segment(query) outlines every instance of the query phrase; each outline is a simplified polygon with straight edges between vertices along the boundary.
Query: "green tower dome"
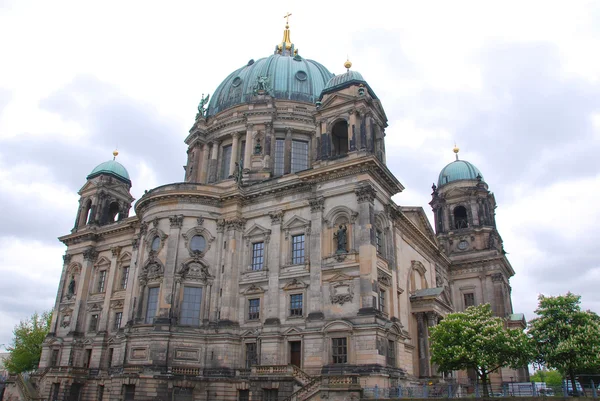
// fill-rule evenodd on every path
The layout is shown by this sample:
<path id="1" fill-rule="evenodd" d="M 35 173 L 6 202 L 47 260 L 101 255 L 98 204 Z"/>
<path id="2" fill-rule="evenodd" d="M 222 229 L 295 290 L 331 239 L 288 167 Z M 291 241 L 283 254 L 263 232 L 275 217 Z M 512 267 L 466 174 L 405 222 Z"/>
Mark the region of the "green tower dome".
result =
<path id="1" fill-rule="evenodd" d="M 447 184 L 451 182 L 462 180 L 477 180 L 478 175 L 483 182 L 483 177 L 481 173 L 478 168 L 468 161 L 458 159 L 445 166 L 441 171 L 439 175 L 438 183 L 438 187 Z"/>
<path id="2" fill-rule="evenodd" d="M 249 102 L 254 95 L 262 93 L 272 96 L 277 99 L 289 100 L 315 104 L 328 81 L 334 75 L 319 63 L 300 56 L 290 39 L 289 25 L 286 25 L 282 42 L 277 45 L 273 55 L 255 61 L 251 60 L 244 66 L 231 73 L 217 88 L 211 96 L 206 115 L 213 116 L 233 106 Z"/>
<path id="3" fill-rule="evenodd" d="M 89 179 L 96 177 L 102 174 L 113 176 L 113 177 L 123 181 L 130 185 L 131 185 L 131 181 L 128 173 L 124 166 L 115 160 L 114 159 L 102 163 L 95 167 L 92 171 L 86 178 Z"/>

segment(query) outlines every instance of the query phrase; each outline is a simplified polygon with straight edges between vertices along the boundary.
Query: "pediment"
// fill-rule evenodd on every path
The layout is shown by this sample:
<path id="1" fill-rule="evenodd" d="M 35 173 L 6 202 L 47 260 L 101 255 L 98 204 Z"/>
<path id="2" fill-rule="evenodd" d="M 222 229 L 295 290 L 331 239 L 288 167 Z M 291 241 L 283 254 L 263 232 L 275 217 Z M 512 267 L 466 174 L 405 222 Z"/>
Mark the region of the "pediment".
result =
<path id="1" fill-rule="evenodd" d="M 285 331 L 284 332 L 283 334 L 288 336 L 293 335 L 301 335 L 302 333 L 302 331 L 297 328 L 293 327 Z"/>
<path id="2" fill-rule="evenodd" d="M 320 110 L 324 110 L 327 108 L 333 107 L 355 101 L 357 97 L 346 94 L 339 92 L 334 93 L 325 95 Z"/>
<path id="3" fill-rule="evenodd" d="M 307 284 L 296 278 L 294 278 L 282 287 L 283 290 L 289 290 L 304 289 L 308 287 L 308 284 Z"/>
<path id="4" fill-rule="evenodd" d="M 323 332 L 340 331 L 349 331 L 353 329 L 353 327 L 349 322 L 343 321 L 338 321 L 340 320 L 329 323 L 325 327 L 324 325 Z"/>
<path id="5" fill-rule="evenodd" d="M 335 282 L 350 281 L 354 279 L 355 277 L 347 275 L 343 273 L 337 273 L 329 278 L 322 280 L 325 282 Z"/>
<path id="6" fill-rule="evenodd" d="M 417 228 L 426 237 L 435 244 L 437 241 L 435 233 L 422 207 L 401 207 L 402 212 Z"/>
<path id="7" fill-rule="evenodd" d="M 244 237 L 262 236 L 269 235 L 271 234 L 271 230 L 265 228 L 260 225 L 256 224 L 254 224 L 245 232 Z"/>
<path id="8" fill-rule="evenodd" d="M 265 290 L 261 287 L 254 284 L 251 284 L 249 287 L 241 291 L 241 293 L 245 295 L 256 294 L 261 294 L 265 292 Z"/>
<path id="9" fill-rule="evenodd" d="M 282 225 L 282 229 L 287 229 L 310 226 L 311 222 L 310 221 L 300 217 L 296 215 L 295 214 L 292 218 Z"/>

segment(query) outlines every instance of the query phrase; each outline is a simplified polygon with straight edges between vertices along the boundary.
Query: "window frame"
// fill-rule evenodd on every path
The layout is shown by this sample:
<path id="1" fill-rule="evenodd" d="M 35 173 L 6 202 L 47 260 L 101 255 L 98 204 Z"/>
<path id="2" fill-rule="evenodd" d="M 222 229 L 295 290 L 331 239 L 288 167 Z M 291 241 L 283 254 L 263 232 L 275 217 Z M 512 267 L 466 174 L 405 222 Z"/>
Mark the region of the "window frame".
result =
<path id="1" fill-rule="evenodd" d="M 290 293 L 288 297 L 289 306 L 288 309 L 288 317 L 293 318 L 300 318 L 304 316 L 304 293 L 302 292 L 296 292 L 294 293 Z M 300 307 L 298 308 L 293 308 L 294 304 L 293 297 L 300 297 Z M 297 312 L 299 308 L 299 313 L 297 313 Z"/>
<path id="2" fill-rule="evenodd" d="M 227 145 L 223 145 L 221 151 L 221 157 L 219 169 L 219 180 L 224 180 L 229 178 L 229 173 L 231 160 L 233 156 L 232 152 L 233 148 L 231 143 Z M 228 157 L 226 160 L 226 152 L 228 152 Z"/>
<path id="3" fill-rule="evenodd" d="M 119 290 L 126 290 L 127 288 L 129 277 L 130 269 L 130 265 L 125 265 L 127 266 L 122 266 L 120 270 L 121 272 L 119 287 Z"/>
<path id="4" fill-rule="evenodd" d="M 259 364 L 258 361 L 259 352 L 258 349 L 258 343 L 254 341 L 250 341 L 245 343 L 244 348 L 245 357 L 244 361 L 246 368 L 247 369 L 251 369 L 251 367 Z M 250 346 L 254 346 L 254 353 L 249 353 L 249 350 Z M 254 356 L 253 360 L 250 356 Z"/>
<path id="5" fill-rule="evenodd" d="M 114 331 L 118 331 L 120 328 L 122 322 L 123 312 L 121 311 L 116 311 L 113 323 L 113 329 Z"/>
<path id="6" fill-rule="evenodd" d="M 463 297 L 463 305 L 464 309 L 466 309 L 471 306 L 475 306 L 477 305 L 474 291 L 470 292 L 464 292 L 462 293 Z M 467 302 L 467 296 L 469 296 L 472 300 L 472 304 L 468 305 Z"/>
<path id="7" fill-rule="evenodd" d="M 378 288 L 377 307 L 378 311 L 382 313 L 387 313 L 386 308 L 388 303 L 387 300 L 387 292 L 385 288 L 380 287 Z"/>
<path id="8" fill-rule="evenodd" d="M 291 143 L 290 156 L 290 169 L 291 173 L 295 173 L 306 170 L 310 168 L 310 145 L 308 141 L 292 139 Z M 299 163 L 295 163 L 299 154 L 295 157 L 294 149 L 294 144 L 300 145 L 301 144 L 306 146 L 306 160 L 302 159 L 305 163 L 305 168 L 295 169 L 294 166 L 299 165 Z M 301 152 L 302 156 L 304 156 L 304 152 Z M 304 150 L 302 149 L 296 149 L 299 150 Z M 304 166 L 304 164 L 301 165 Z"/>
<path id="9" fill-rule="evenodd" d="M 261 309 L 261 297 L 253 297 L 247 299 L 248 304 L 247 309 L 247 316 L 246 314 L 247 321 L 260 321 Z M 253 301 L 257 301 L 258 305 L 253 305 Z"/>
<path id="10" fill-rule="evenodd" d="M 343 337 L 331 337 L 331 364 L 348 364 L 348 336 Z M 335 358 L 343 358 L 343 362 L 341 362 Z M 337 352 L 341 350 L 345 351 L 342 354 Z M 343 344 L 336 344 L 336 342 L 343 342 Z"/>
<path id="11" fill-rule="evenodd" d="M 388 339 L 386 358 L 386 363 L 387 365 L 392 367 L 396 367 L 396 344 L 395 340 Z"/>
<path id="12" fill-rule="evenodd" d="M 263 241 L 258 241 L 252 242 L 250 270 L 255 271 L 260 271 L 264 270 L 265 266 L 265 258 L 266 254 L 265 249 L 266 247 L 264 239 Z M 257 244 L 262 246 L 260 248 L 256 248 Z M 260 255 L 256 255 L 257 251 L 260 251 Z M 256 261 L 260 258 L 260 262 Z"/>
<path id="13" fill-rule="evenodd" d="M 306 236 L 304 232 L 300 233 L 291 235 L 291 265 L 301 265 L 306 264 Z M 302 242 L 301 240 L 302 247 L 301 251 L 303 256 L 298 257 L 294 254 L 299 250 L 295 248 L 296 244 L 295 239 L 302 236 Z"/>
<path id="14" fill-rule="evenodd" d="M 285 139 L 275 137 L 275 142 L 273 158 L 273 176 L 278 177 L 285 175 Z M 278 144 L 281 144 L 281 150 L 278 149 Z"/>
<path id="15" fill-rule="evenodd" d="M 153 324 L 155 318 L 158 311 L 158 306 L 159 302 L 158 302 L 160 294 L 160 286 L 148 286 L 147 289 L 147 295 L 145 300 L 144 317 L 144 324 Z M 149 315 L 150 309 L 149 309 L 151 298 L 151 292 L 156 290 L 156 302 L 153 308 L 155 313 L 151 316 Z"/>
<path id="16" fill-rule="evenodd" d="M 199 327 L 202 322 L 202 308 L 204 304 L 204 287 L 197 285 L 189 285 L 183 284 L 181 291 L 181 300 L 179 324 L 184 326 Z M 184 319 L 183 314 L 184 314 L 185 294 L 186 289 L 195 289 L 199 290 L 199 303 L 197 306 L 197 317 L 189 317 L 193 321 L 190 323 L 184 323 L 183 320 Z M 194 324 L 194 320 L 197 320 L 197 324 Z M 192 310 L 193 313 L 195 310 Z"/>
<path id="17" fill-rule="evenodd" d="M 96 286 L 96 293 L 105 293 L 106 291 L 106 282 L 108 269 L 102 269 L 98 271 L 98 274 Z"/>
<path id="18" fill-rule="evenodd" d="M 99 312 L 92 312 L 89 319 L 88 326 L 88 332 L 97 332 L 100 319 L 100 316 Z"/>

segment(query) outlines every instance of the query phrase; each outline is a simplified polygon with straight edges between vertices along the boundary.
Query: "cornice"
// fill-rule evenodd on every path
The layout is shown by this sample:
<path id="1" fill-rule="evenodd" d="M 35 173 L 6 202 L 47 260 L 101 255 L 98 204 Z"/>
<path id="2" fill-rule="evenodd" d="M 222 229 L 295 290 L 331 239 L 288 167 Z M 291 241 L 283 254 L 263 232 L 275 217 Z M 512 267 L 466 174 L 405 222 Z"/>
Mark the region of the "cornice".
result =
<path id="1" fill-rule="evenodd" d="M 97 242 L 105 239 L 108 237 L 121 234 L 128 231 L 133 234 L 138 224 L 138 220 L 137 216 L 132 216 L 118 223 L 105 226 L 92 226 L 84 230 L 79 230 L 67 235 L 57 238 L 67 246 L 89 241 L 92 242 Z"/>

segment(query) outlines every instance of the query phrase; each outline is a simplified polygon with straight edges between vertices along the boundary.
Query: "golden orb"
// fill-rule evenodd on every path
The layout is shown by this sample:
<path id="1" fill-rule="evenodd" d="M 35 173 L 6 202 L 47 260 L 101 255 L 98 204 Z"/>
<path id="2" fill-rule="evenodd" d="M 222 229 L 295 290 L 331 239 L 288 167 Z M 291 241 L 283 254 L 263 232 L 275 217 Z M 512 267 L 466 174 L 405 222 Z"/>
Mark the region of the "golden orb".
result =
<path id="1" fill-rule="evenodd" d="M 115 158 L 118 156 L 119 152 L 115 149 L 112 153 Z"/>
<path id="2" fill-rule="evenodd" d="M 453 151 L 455 154 L 459 153 L 459 149 L 460 151 L 459 146 L 458 148 L 455 144 L 455 148 L 454 146 Z"/>
<path id="3" fill-rule="evenodd" d="M 350 69 L 352 65 L 352 63 L 348 60 L 344 63 L 344 67 L 348 69 Z"/>

